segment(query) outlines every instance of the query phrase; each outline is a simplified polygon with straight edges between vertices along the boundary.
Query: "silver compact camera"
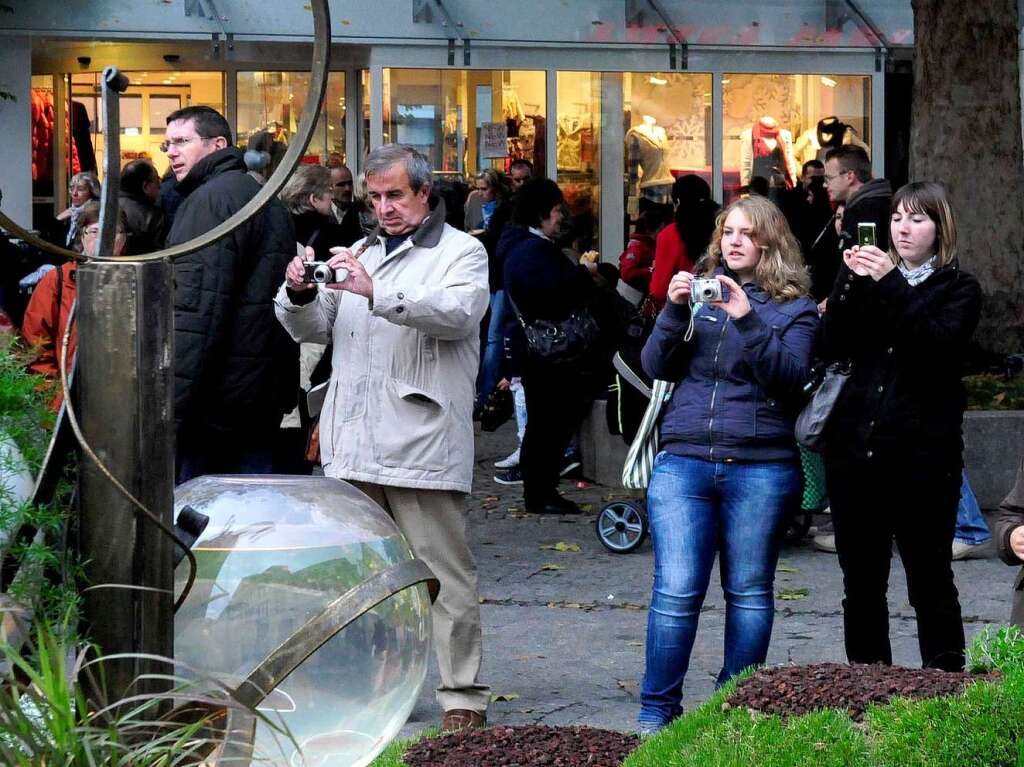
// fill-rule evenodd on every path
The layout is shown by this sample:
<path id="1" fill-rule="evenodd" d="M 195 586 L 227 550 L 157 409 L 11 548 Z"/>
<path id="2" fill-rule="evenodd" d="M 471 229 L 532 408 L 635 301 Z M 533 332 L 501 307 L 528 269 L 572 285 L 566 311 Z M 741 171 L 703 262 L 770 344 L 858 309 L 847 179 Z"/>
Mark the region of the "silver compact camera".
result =
<path id="1" fill-rule="evenodd" d="M 348 270 L 343 268 L 334 269 L 326 262 L 311 261 L 305 263 L 305 267 L 304 282 L 321 284 L 336 283 L 342 282 L 348 277 Z"/>
<path id="2" fill-rule="evenodd" d="M 700 302 L 704 303 L 719 302 L 723 300 L 723 286 L 717 279 L 713 278 L 708 279 L 702 278 L 694 278 L 691 283 L 691 303 L 695 303 Z"/>

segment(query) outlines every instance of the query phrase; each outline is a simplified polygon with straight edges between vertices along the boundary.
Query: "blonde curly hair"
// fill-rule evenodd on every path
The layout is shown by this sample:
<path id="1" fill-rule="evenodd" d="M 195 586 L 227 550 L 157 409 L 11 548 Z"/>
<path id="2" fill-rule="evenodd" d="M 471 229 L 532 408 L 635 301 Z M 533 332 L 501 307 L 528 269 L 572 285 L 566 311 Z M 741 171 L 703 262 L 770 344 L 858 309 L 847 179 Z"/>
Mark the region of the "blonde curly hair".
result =
<path id="1" fill-rule="evenodd" d="M 718 215 L 704 263 L 704 277 L 711 277 L 718 266 L 722 264 L 721 242 L 725 221 L 734 210 L 741 210 L 751 224 L 751 240 L 761 248 L 762 255 L 755 268 L 755 281 L 773 300 L 781 302 L 809 295 L 810 277 L 802 257 L 799 246 L 779 208 L 766 197 L 753 195 L 733 202 Z"/>

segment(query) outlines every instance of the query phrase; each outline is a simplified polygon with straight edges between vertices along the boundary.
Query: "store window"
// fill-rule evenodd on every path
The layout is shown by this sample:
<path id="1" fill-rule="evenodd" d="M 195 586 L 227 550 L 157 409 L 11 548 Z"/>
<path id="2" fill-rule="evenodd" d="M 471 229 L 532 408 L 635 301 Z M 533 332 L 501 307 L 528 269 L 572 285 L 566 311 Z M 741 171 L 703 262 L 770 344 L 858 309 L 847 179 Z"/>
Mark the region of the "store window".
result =
<path id="1" fill-rule="evenodd" d="M 601 73 L 587 72 L 557 72 L 557 125 L 556 138 L 557 182 L 565 195 L 570 214 L 569 225 L 573 249 L 580 253 L 598 248 L 600 197 Z"/>
<path id="2" fill-rule="evenodd" d="M 514 158 L 528 159 L 534 166 L 536 175 L 545 175 L 545 73 L 530 71 L 385 69 L 383 73 L 384 141 L 413 145 L 428 158 L 436 174 L 464 181 L 488 166 L 506 171 Z"/>
<path id="3" fill-rule="evenodd" d="M 124 72 L 131 84 L 119 100 L 120 124 L 120 165 L 139 158 L 151 160 L 162 175 L 170 165 L 158 146 L 164 139 L 167 115 L 178 109 L 195 105 L 206 105 L 224 113 L 223 74 L 218 72 L 141 72 Z M 74 151 L 83 167 L 94 162 L 101 179 L 104 164 L 105 142 L 102 127 L 100 73 L 85 73 L 72 75 L 72 117 L 76 138 Z M 89 151 L 76 136 L 85 124 L 91 140 L 91 149 L 95 159 L 88 157 Z"/>
<path id="4" fill-rule="evenodd" d="M 804 161 L 822 159 L 828 148 L 842 144 L 857 144 L 871 152 L 871 98 L 870 77 L 831 75 L 778 75 L 728 74 L 723 77 L 724 119 L 723 177 L 725 203 L 731 202 L 753 184 L 767 187 L 771 197 L 796 184 Z"/>
<path id="5" fill-rule="evenodd" d="M 626 209 L 631 224 L 635 226 L 639 213 L 646 213 L 644 225 L 654 231 L 671 216 L 671 188 L 675 179 L 688 174 L 698 175 L 712 185 L 711 119 L 712 79 L 711 74 L 629 73 L 623 77 L 624 118 L 627 130 L 625 135 Z"/>
<path id="6" fill-rule="evenodd" d="M 305 72 L 245 71 L 237 73 L 237 124 L 238 144 L 245 149 L 256 136 L 259 147 L 271 154 L 272 164 L 269 171 L 273 172 L 292 137 L 298 130 L 310 85 L 311 75 Z M 325 163 L 334 157 L 346 163 L 345 118 L 345 72 L 330 72 L 323 105 L 303 161 L 311 163 Z"/>

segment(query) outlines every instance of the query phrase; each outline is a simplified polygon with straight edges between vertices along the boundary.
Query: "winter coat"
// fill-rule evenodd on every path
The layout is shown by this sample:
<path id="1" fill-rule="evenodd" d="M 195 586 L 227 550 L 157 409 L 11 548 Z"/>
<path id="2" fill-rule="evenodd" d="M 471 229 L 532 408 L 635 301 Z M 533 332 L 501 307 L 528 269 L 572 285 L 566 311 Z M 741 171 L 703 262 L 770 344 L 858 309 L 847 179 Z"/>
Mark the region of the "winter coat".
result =
<path id="1" fill-rule="evenodd" d="M 59 361 L 60 349 L 72 306 L 76 297 L 76 262 L 70 262 L 47 273 L 38 283 L 29 300 L 22 323 L 22 335 L 27 345 L 38 350 L 37 355 L 27 367 L 30 372 L 52 378 L 59 378 Z M 69 338 L 68 363 L 74 358 L 77 342 L 77 331 L 73 327 Z M 58 278 L 61 282 L 58 293 Z"/>
<path id="2" fill-rule="evenodd" d="M 942 462 L 945 469 L 960 471 L 962 450 L 961 425 L 967 399 L 961 381 L 968 344 L 980 317 L 981 295 L 978 282 L 954 262 L 938 270 L 914 288 L 895 267 L 879 281 L 855 275 L 843 263 L 824 316 L 820 353 L 826 361 L 852 361 L 852 374 L 833 409 L 826 435 L 828 458 L 907 462 L 914 461 Z"/>
<path id="3" fill-rule="evenodd" d="M 652 235 L 643 233 L 633 233 L 626 248 L 619 258 L 620 278 L 632 287 L 644 294 L 648 292 L 652 276 L 655 258 L 655 239 Z"/>
<path id="4" fill-rule="evenodd" d="M 283 414 L 295 407 L 298 385 L 298 349 L 275 320 L 272 301 L 288 262 L 297 254 L 287 210 L 275 199 L 257 215 L 213 244 L 174 261 L 175 418 L 179 432 L 196 427 L 222 432 L 264 434 L 278 426 Z M 185 198 L 177 210 L 166 245 L 179 245 L 213 229 L 245 205 L 261 188 L 247 172 L 239 149 L 230 146 L 200 159 L 175 189 Z"/>
<path id="5" fill-rule="evenodd" d="M 333 216 L 326 216 L 315 210 L 311 210 L 300 214 L 292 214 L 291 218 L 294 226 L 294 239 L 300 245 L 313 247 L 317 261 L 325 261 L 331 258 L 330 247 L 346 247 L 352 243 L 345 236 L 343 229 Z"/>
<path id="6" fill-rule="evenodd" d="M 119 205 L 125 215 L 128 236 L 125 246 L 124 255 L 140 255 L 154 252 L 163 248 L 168 228 L 167 221 L 162 209 L 155 205 L 147 198 L 124 194 L 119 196 Z"/>
<path id="7" fill-rule="evenodd" d="M 1010 536 L 1017 527 L 1024 526 L 1024 461 L 1018 469 L 1015 486 L 1001 504 L 995 523 L 994 537 L 999 555 L 1008 565 L 1024 565 L 1024 561 L 1019 558 L 1010 547 Z M 1024 566 L 1018 573 L 1013 585 L 1013 603 L 1010 622 L 1024 629 Z"/>
<path id="8" fill-rule="evenodd" d="M 812 344 L 819 321 L 815 303 L 807 297 L 778 303 L 752 282 L 742 286 L 753 310 L 735 321 L 721 309 L 702 304 L 693 312 L 694 332 L 691 342 L 684 341 L 691 315 L 691 307 L 668 302 L 658 317 L 652 334 L 642 350 L 642 366 L 649 376 L 678 384 L 660 424 L 660 446 L 670 453 L 712 461 L 744 461 L 759 462 L 793 460 L 798 456 L 793 430 L 801 391 L 809 375 Z"/>
<path id="9" fill-rule="evenodd" d="M 277 317 L 295 340 L 325 343 L 333 339 L 333 370 L 320 419 L 321 458 L 326 476 L 390 486 L 470 492 L 474 453 L 472 413 L 479 359 L 479 324 L 488 306 L 487 255 L 478 240 L 445 224 L 445 208 L 441 201 L 412 237 L 386 255 L 384 238 L 379 238 L 360 257 L 373 282 L 373 305 L 361 296 L 320 286 L 316 291 L 291 292 L 282 284 L 275 301 Z"/>
<path id="10" fill-rule="evenodd" d="M 860 186 L 846 201 L 839 241 L 839 249 L 840 253 L 858 243 L 858 224 L 863 223 L 875 223 L 876 246 L 884 252 L 889 247 L 889 230 L 892 190 L 890 182 L 885 179 L 871 179 Z"/>

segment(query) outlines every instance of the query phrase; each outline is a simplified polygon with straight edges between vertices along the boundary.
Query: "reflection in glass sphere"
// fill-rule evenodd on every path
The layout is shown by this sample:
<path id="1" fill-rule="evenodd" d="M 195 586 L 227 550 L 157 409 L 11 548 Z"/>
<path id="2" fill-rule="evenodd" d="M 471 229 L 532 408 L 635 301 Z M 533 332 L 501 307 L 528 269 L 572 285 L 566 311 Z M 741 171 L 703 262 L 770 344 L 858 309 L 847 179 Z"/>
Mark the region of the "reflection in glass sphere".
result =
<path id="1" fill-rule="evenodd" d="M 286 640 L 348 590 L 375 574 L 414 556 L 392 519 L 364 494 L 343 481 L 321 477 L 249 476 L 207 476 L 190 481 L 175 489 L 175 517 L 186 504 L 211 519 L 193 549 L 198 563 L 197 582 L 175 618 L 175 657 L 185 665 L 234 687 Z M 431 633 L 430 602 L 426 586 L 421 584 L 393 595 L 326 642 L 268 695 L 258 710 L 287 727 L 300 749 L 262 721 L 257 725 L 255 762 L 296 767 L 358 767 L 370 763 L 406 722 L 425 678 Z M 189 569 L 185 559 L 176 569 L 176 588 L 181 592 Z"/>

